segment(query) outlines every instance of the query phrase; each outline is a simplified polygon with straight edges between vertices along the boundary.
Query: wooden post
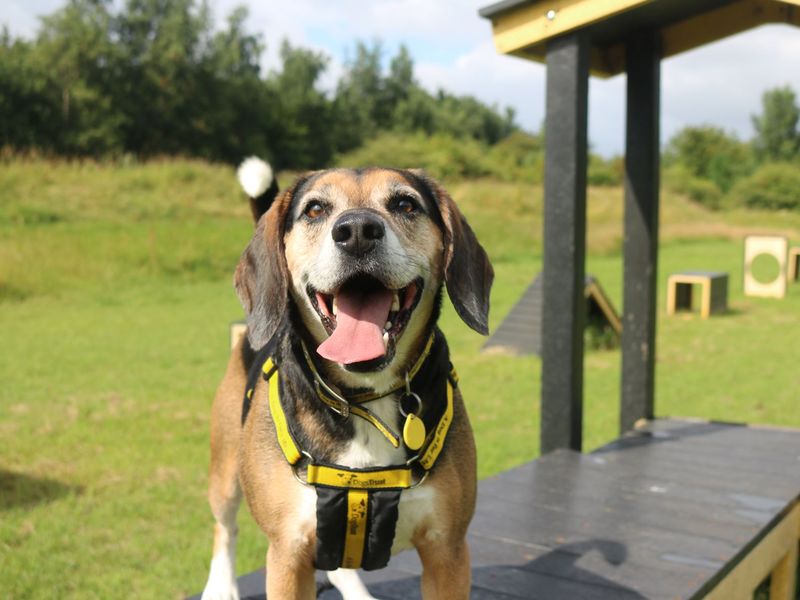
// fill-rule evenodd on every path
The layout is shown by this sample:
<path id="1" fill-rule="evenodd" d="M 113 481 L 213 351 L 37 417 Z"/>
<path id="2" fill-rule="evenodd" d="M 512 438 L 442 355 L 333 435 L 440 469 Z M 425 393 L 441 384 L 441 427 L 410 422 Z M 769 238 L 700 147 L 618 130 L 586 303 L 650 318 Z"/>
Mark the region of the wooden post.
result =
<path id="1" fill-rule="evenodd" d="M 558 448 L 582 449 L 583 341 L 586 308 L 584 294 L 586 215 L 586 195 L 589 45 L 585 32 L 577 31 L 549 41 L 547 48 L 546 117 L 545 126 L 544 236 L 541 408 L 540 450 L 543 454 Z"/>
<path id="2" fill-rule="evenodd" d="M 625 182 L 624 287 L 622 349 L 622 371 L 620 428 L 622 432 L 630 430 L 639 419 L 654 417 L 654 383 L 659 206 L 660 41 L 656 32 L 644 31 L 628 40 L 626 47 L 627 90 Z"/>

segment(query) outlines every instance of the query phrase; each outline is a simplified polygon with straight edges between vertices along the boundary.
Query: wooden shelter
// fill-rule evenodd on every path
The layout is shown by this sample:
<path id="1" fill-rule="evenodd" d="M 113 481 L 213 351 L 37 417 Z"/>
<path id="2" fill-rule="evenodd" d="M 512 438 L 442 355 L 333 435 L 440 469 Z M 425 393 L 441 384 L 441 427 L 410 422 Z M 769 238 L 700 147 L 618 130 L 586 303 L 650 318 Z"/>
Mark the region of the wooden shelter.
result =
<path id="1" fill-rule="evenodd" d="M 800 26 L 800 0 L 505 0 L 481 9 L 479 14 L 491 21 L 494 40 L 498 51 L 547 64 L 544 235 L 544 270 L 541 449 L 543 453 L 559 448 L 581 449 L 583 378 L 583 292 L 586 222 L 587 116 L 589 73 L 608 77 L 625 71 L 627 78 L 627 113 L 626 122 L 624 272 L 620 431 L 628 431 L 640 419 L 654 417 L 654 378 L 657 256 L 658 252 L 660 73 L 661 59 L 766 23 L 782 22 Z"/>

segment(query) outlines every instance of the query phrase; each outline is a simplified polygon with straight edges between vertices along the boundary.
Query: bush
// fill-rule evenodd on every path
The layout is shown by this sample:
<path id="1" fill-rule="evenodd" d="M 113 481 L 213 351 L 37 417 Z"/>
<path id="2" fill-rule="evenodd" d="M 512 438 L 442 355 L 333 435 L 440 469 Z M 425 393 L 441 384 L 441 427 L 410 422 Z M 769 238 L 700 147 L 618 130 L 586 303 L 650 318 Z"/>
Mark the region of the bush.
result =
<path id="1" fill-rule="evenodd" d="M 675 193 L 687 195 L 689 199 L 710 209 L 715 210 L 721 207 L 723 195 L 718 186 L 710 180 L 693 176 L 687 169 L 679 165 L 676 165 L 663 170 L 662 174 L 664 186 Z"/>
<path id="2" fill-rule="evenodd" d="M 410 135 L 391 133 L 383 133 L 368 141 L 363 146 L 336 158 L 336 165 L 349 167 L 384 166 L 404 168 L 423 168 L 434 177 L 442 179 L 473 178 L 488 175 L 490 171 L 484 161 L 485 147 L 479 142 L 469 139 L 458 140 L 446 135 L 438 135 L 428 136 L 422 133 Z"/>
<path id="3" fill-rule="evenodd" d="M 457 139 L 448 135 L 438 134 L 430 136 L 421 133 L 409 135 L 393 133 L 383 133 L 366 142 L 363 146 L 337 157 L 336 165 L 349 167 L 382 166 L 405 168 L 421 168 L 437 179 L 452 180 L 462 178 L 476 178 L 495 174 L 489 161 L 486 157 L 488 149 L 485 145 L 472 139 Z"/>
<path id="4" fill-rule="evenodd" d="M 754 159 L 750 146 L 741 142 L 734 136 L 717 127 L 705 125 L 685 127 L 673 136 L 668 143 L 663 156 L 664 167 L 679 166 L 687 171 L 691 177 L 712 181 L 721 192 L 727 192 L 737 180 L 752 173 L 754 166 Z"/>
<path id="5" fill-rule="evenodd" d="M 455 137 L 448 134 L 438 134 L 428 135 L 424 133 L 407 134 L 395 132 L 379 134 L 360 147 L 338 156 L 335 161 L 336 165 L 345 167 L 386 166 L 405 168 L 422 168 L 435 177 L 441 179 L 469 179 L 488 177 L 508 182 L 523 182 L 535 185 L 542 184 L 544 172 L 544 156 L 543 139 L 538 135 L 517 131 L 492 146 L 468 137 Z M 588 183 L 594 186 L 621 186 L 624 167 L 622 157 L 607 159 L 592 153 L 589 158 Z"/>
<path id="6" fill-rule="evenodd" d="M 772 163 L 763 165 L 750 176 L 741 180 L 734 186 L 729 195 L 729 202 L 733 205 L 756 209 L 781 210 L 795 210 L 800 211 L 800 165 L 788 163 Z"/>
<path id="7" fill-rule="evenodd" d="M 622 184 L 624 171 L 624 160 L 620 157 L 615 157 L 610 159 L 606 159 L 598 155 L 590 154 L 588 168 L 587 181 L 590 186 L 618 186 Z"/>
<path id="8" fill-rule="evenodd" d="M 493 174 L 498 178 L 504 181 L 514 181 L 538 184 L 543 183 L 544 167 L 544 157 L 543 138 L 518 130 L 491 147 L 488 156 Z"/>

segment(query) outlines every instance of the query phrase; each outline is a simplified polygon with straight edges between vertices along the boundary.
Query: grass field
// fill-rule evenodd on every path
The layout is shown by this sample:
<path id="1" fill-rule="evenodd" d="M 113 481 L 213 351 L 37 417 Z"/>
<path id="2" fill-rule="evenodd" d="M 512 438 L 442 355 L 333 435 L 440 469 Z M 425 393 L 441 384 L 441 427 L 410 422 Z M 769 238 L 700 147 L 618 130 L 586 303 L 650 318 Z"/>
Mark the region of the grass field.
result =
<path id="1" fill-rule="evenodd" d="M 0 501 L 0 595 L 4 598 L 180 598 L 203 588 L 209 558 L 212 522 L 205 500 L 208 416 L 212 394 L 226 364 L 229 323 L 242 315 L 231 286 L 233 268 L 252 231 L 246 203 L 238 192 L 231 168 L 184 161 L 131 165 L 64 164 L 35 161 L 0 164 Z M 742 235 L 754 231 L 781 232 L 800 242 L 800 214 L 712 213 L 669 194 L 663 197 L 657 380 L 657 413 L 799 426 L 797 348 L 800 284 L 782 301 L 744 298 L 741 287 Z M 486 476 L 537 455 L 539 359 L 479 355 L 482 338 L 468 330 L 448 307 L 443 317 L 477 436 L 480 476 Z M 490 324 L 497 325 L 541 267 L 541 189 L 484 181 L 448 184 L 493 259 L 497 273 Z M 590 192 L 589 272 L 597 276 L 619 309 L 621 293 L 621 190 L 596 188 Z M 729 271 L 731 314 L 704 321 L 695 316 L 664 317 L 664 283 L 669 272 L 691 268 Z M 616 436 L 619 382 L 619 353 L 601 350 L 586 355 L 585 445 L 594 447 Z M 241 519 L 239 572 L 261 567 L 266 543 L 244 510 Z"/>

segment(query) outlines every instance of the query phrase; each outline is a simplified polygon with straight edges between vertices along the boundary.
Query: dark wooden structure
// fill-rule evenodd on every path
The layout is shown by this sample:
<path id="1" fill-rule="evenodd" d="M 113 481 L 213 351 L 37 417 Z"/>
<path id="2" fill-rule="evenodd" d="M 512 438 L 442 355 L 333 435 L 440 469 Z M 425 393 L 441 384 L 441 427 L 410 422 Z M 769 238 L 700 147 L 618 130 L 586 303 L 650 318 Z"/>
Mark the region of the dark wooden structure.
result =
<path id="1" fill-rule="evenodd" d="M 741 598 L 771 572 L 771 600 L 790 600 L 800 532 L 800 433 L 695 421 L 658 420 L 588 455 L 563 449 L 479 483 L 479 504 L 469 533 L 473 567 L 473 600 L 488 599 L 585 600 L 690 599 L 734 600 Z M 415 552 L 396 555 L 385 570 L 362 574 L 372 594 L 381 599 L 411 600 L 420 598 L 420 565 Z M 264 570 L 240 578 L 241 599 L 264 599 Z M 342 598 L 331 589 L 319 595 L 324 600 Z"/>
<path id="2" fill-rule="evenodd" d="M 482 348 L 482 352 L 541 356 L 542 346 L 542 306 L 543 288 L 541 275 L 537 275 L 508 314 Z M 583 292 L 587 326 L 591 323 L 597 328 L 610 331 L 618 337 L 623 329 L 619 315 L 597 279 L 591 275 L 586 275 Z"/>
<path id="3" fill-rule="evenodd" d="M 627 74 L 627 117 L 626 122 L 624 274 L 620 432 L 628 431 L 638 420 L 654 418 L 654 369 L 656 349 L 656 282 L 658 258 L 660 74 L 661 59 L 765 23 L 780 22 L 800 25 L 800 0 L 504 0 L 480 10 L 480 14 L 491 21 L 495 44 L 500 52 L 547 63 L 545 172 L 543 342 L 541 397 L 541 447 L 543 453 L 559 448 L 582 449 L 583 313 L 581 307 L 585 252 L 588 79 L 590 72 L 602 76 Z"/>

